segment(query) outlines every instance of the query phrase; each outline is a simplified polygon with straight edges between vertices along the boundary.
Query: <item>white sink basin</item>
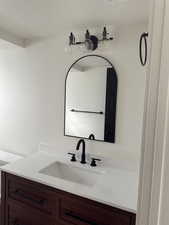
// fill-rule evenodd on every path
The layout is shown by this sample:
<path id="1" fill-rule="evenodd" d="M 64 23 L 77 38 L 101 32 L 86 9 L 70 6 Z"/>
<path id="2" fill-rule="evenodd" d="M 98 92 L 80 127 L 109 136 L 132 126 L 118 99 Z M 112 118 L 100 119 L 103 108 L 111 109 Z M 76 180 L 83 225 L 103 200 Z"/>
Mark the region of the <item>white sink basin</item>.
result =
<path id="1" fill-rule="evenodd" d="M 40 173 L 50 176 L 55 177 L 69 181 L 85 185 L 91 186 L 95 185 L 100 178 L 101 178 L 102 174 L 97 172 L 93 171 L 89 169 L 82 168 L 78 167 L 70 166 L 66 164 L 60 162 L 56 162 L 41 170 L 40 169 Z"/>

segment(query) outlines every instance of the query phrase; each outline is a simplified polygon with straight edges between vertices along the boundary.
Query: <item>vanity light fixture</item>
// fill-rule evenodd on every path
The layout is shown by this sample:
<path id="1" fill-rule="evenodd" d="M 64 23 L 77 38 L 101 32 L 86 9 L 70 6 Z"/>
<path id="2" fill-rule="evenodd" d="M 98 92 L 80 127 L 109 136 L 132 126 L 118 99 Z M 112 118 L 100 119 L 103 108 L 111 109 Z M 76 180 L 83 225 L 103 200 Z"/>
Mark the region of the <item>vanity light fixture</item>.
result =
<path id="1" fill-rule="evenodd" d="M 108 34 L 107 29 L 105 26 L 102 33 L 102 38 L 100 39 L 96 36 L 95 35 L 91 35 L 88 29 L 86 31 L 85 35 L 85 39 L 84 41 L 76 42 L 76 40 L 75 36 L 71 31 L 69 38 L 69 46 L 78 45 L 85 45 L 86 49 L 90 51 L 93 51 L 97 49 L 98 47 L 98 43 L 100 42 L 107 41 L 111 41 L 115 38 L 111 37 L 107 37 L 109 36 L 109 32 Z"/>

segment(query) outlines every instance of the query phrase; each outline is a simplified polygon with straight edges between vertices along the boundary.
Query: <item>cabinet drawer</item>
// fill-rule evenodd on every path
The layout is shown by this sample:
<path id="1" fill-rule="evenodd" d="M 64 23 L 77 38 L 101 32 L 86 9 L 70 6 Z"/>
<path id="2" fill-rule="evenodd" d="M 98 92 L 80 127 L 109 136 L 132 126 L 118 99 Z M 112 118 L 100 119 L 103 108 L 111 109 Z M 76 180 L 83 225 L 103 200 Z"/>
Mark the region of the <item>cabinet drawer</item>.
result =
<path id="1" fill-rule="evenodd" d="M 7 188 L 6 192 L 7 199 L 11 199 L 16 201 L 21 202 L 34 208 L 36 208 L 44 211 L 47 213 L 52 213 L 54 209 L 55 205 L 55 197 L 54 193 L 46 189 L 45 186 L 38 185 L 35 183 L 30 182 L 32 181 L 24 180 L 23 178 L 19 178 L 12 175 L 8 175 L 7 178 Z"/>
<path id="2" fill-rule="evenodd" d="M 7 205 L 6 216 L 6 220 L 5 225 L 53 225 L 55 224 L 52 218 L 52 217 L 46 215 L 38 210 L 34 209 L 31 208 L 21 204 L 19 205 L 10 203 L 8 204 Z"/>
<path id="3" fill-rule="evenodd" d="M 81 201 L 73 198 L 65 198 L 65 197 L 60 199 L 60 211 L 59 216 L 60 221 L 64 222 L 64 224 L 83 225 L 132 225 L 133 223 L 133 219 L 131 214 L 123 212 L 124 211 L 117 210 L 107 207 L 108 208 L 103 207 L 99 204 L 91 204 L 88 202 Z"/>

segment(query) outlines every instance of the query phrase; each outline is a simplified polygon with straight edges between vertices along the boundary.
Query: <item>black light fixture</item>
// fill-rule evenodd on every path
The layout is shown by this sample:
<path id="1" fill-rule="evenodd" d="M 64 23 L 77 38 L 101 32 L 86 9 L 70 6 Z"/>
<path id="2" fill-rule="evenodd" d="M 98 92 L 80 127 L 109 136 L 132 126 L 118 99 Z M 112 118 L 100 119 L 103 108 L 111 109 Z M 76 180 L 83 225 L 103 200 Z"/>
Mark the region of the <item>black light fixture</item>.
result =
<path id="1" fill-rule="evenodd" d="M 71 45 L 75 44 L 75 37 L 73 33 L 71 31 L 69 38 L 69 45 Z"/>
<path id="2" fill-rule="evenodd" d="M 86 30 L 85 38 L 86 40 L 90 39 L 90 35 L 89 30 Z"/>
<path id="3" fill-rule="evenodd" d="M 103 40 L 107 40 L 107 35 L 108 35 L 106 27 L 104 27 L 103 32 Z"/>
<path id="4" fill-rule="evenodd" d="M 69 38 L 69 43 L 70 47 L 72 45 L 83 45 L 83 44 L 85 45 L 87 50 L 93 51 L 97 49 L 98 47 L 98 43 L 104 41 L 110 41 L 114 39 L 113 37 L 108 37 L 109 33 L 108 34 L 107 30 L 105 26 L 102 33 L 102 39 L 100 39 L 96 36 L 94 35 L 90 35 L 90 33 L 88 29 L 86 31 L 85 36 L 85 40 L 81 42 L 77 42 L 75 41 L 75 37 L 73 33 L 71 31 Z"/>

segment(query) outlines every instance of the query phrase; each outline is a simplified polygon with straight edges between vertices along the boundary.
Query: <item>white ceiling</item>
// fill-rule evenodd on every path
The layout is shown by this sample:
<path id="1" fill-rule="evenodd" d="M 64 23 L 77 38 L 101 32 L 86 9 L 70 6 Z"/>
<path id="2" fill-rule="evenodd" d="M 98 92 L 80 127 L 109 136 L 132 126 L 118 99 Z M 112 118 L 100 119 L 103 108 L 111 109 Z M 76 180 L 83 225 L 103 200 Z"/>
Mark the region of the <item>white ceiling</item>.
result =
<path id="1" fill-rule="evenodd" d="M 142 22 L 146 22 L 148 19 L 149 4 L 149 0 L 0 0 L 0 28 L 6 29 L 7 31 L 19 36 L 23 38 L 44 37 L 58 34 L 59 32 L 66 31 L 72 31 L 75 29 L 85 29 L 88 27 L 102 26 L 107 24 L 109 25 L 111 24 L 115 26 Z"/>

